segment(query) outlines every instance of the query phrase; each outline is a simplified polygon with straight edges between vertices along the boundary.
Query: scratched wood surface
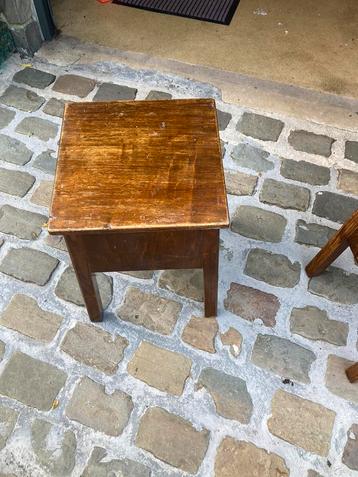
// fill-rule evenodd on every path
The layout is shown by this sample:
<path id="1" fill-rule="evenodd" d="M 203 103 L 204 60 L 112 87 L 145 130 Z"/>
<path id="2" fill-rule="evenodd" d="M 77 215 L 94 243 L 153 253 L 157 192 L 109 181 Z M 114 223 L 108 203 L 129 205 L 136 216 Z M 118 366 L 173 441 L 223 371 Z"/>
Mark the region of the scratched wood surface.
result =
<path id="1" fill-rule="evenodd" d="M 112 102 L 102 103 L 72 103 L 66 105 L 62 130 L 56 176 L 49 221 L 49 233 L 57 233 L 111 231 L 183 229 L 225 228 L 229 224 L 224 179 L 217 125 L 215 102 L 210 99 L 189 100 Z"/>

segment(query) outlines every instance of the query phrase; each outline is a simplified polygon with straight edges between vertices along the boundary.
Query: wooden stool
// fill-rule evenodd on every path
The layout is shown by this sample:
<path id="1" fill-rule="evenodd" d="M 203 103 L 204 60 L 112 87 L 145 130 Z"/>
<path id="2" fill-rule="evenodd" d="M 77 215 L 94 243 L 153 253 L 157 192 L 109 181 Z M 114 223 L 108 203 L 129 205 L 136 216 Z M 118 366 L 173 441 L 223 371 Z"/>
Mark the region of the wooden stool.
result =
<path id="1" fill-rule="evenodd" d="M 93 272 L 102 272 L 190 268 L 202 268 L 204 273 L 205 316 L 215 316 L 217 311 L 219 229 L 229 225 L 225 186 L 216 116 L 215 102 L 210 99 L 186 100 L 77 103 L 66 104 L 48 228 L 49 234 L 59 234 L 64 236 L 91 321 L 102 321 L 102 307 Z"/>
<path id="2" fill-rule="evenodd" d="M 322 273 L 346 248 L 350 247 L 356 262 L 358 263 L 358 209 L 352 216 L 328 242 L 306 267 L 306 272 L 309 277 L 313 277 Z M 352 382 L 358 381 L 358 362 L 357 362 L 346 370 L 347 377 Z"/>

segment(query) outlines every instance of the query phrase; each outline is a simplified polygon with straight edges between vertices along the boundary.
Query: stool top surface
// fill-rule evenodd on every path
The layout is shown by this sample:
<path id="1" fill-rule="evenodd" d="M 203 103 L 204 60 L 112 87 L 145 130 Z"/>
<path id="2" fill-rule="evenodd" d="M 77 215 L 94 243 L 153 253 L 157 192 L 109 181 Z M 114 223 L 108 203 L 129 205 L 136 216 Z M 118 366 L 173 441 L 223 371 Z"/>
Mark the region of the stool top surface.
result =
<path id="1" fill-rule="evenodd" d="M 117 231 L 136 231 L 174 229 L 198 229 L 227 227 L 229 223 L 223 170 L 217 124 L 215 102 L 211 99 L 195 99 L 191 100 L 92 102 L 66 104 L 62 129 L 58 161 L 48 227 L 49 232 L 55 234 L 78 232 Z"/>

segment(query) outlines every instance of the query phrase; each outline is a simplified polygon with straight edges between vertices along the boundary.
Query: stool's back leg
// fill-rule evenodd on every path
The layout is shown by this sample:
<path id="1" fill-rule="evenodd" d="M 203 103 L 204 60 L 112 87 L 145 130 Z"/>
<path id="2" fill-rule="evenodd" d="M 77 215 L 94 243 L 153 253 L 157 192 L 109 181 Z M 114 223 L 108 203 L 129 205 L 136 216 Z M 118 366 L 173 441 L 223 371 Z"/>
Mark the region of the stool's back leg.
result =
<path id="1" fill-rule="evenodd" d="M 89 269 L 88 262 L 82 242 L 79 236 L 74 237 L 66 234 L 65 239 L 66 243 L 77 278 L 89 316 L 91 321 L 102 321 L 102 305 L 97 283 Z"/>
<path id="2" fill-rule="evenodd" d="M 208 230 L 204 232 L 204 237 L 205 245 L 204 243 L 203 265 L 204 281 L 205 303 L 205 317 L 217 316 L 217 306 L 218 284 L 219 247 L 219 230 Z"/>
<path id="3" fill-rule="evenodd" d="M 353 383 L 358 381 L 358 362 L 346 369 L 346 374 L 350 382 Z"/>

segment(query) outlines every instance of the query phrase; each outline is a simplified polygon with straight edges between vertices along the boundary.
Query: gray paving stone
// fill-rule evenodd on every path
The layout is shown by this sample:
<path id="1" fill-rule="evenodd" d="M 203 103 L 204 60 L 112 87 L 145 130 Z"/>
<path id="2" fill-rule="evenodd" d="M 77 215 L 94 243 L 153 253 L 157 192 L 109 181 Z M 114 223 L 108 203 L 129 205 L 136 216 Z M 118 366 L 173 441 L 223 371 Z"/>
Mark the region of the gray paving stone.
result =
<path id="1" fill-rule="evenodd" d="M 21 239 L 32 240 L 37 239 L 42 230 L 42 225 L 47 221 L 47 217 L 43 215 L 25 210 L 16 208 L 9 205 L 5 205 L 0 208 L 0 231 L 6 234 L 13 235 Z M 0 172 L 0 179 L 1 177 L 1 170 Z"/>
<path id="2" fill-rule="evenodd" d="M 358 424 L 353 424 L 350 428 L 347 433 L 347 441 L 344 450 L 343 454 L 342 461 L 347 467 L 353 470 L 358 470 Z"/>
<path id="3" fill-rule="evenodd" d="M 143 292 L 136 288 L 128 287 L 123 303 L 116 313 L 120 320 L 128 321 L 134 324 L 142 326 L 154 332 L 166 335 L 171 334 L 179 317 L 182 305 L 172 300 L 165 299 L 158 296 Z"/>
<path id="4" fill-rule="evenodd" d="M 11 408 L 0 405 L 0 426 L 1 430 L 0 435 L 0 451 L 4 448 L 8 439 L 13 431 L 17 421 L 19 413 Z"/>
<path id="5" fill-rule="evenodd" d="M 56 335 L 62 322 L 62 317 L 56 314 L 45 310 L 39 307 L 35 299 L 29 296 L 21 294 L 15 294 L 6 308 L 2 313 L 0 317 L 0 323 L 1 325 L 16 331 L 36 340 L 44 342 L 50 342 Z"/>
<path id="6" fill-rule="evenodd" d="M 304 211 L 308 209 L 310 202 L 310 191 L 306 188 L 286 183 L 272 179 L 266 179 L 262 187 L 260 194 L 260 201 L 266 203 L 287 209 L 293 209 L 301 211 Z"/>
<path id="7" fill-rule="evenodd" d="M 6 274 L 25 282 L 35 283 L 42 286 L 46 284 L 57 266 L 59 261 L 53 257 L 43 252 L 30 248 L 24 247 L 17 249 L 13 248 L 9 250 L 0 265 L 0 271 Z"/>
<path id="8" fill-rule="evenodd" d="M 70 74 L 66 74 L 57 78 L 55 83 L 52 88 L 54 91 L 59 92 L 64 94 L 77 96 L 83 98 L 87 96 L 94 88 L 96 84 L 96 81 L 92 79 L 76 75 Z"/>
<path id="9" fill-rule="evenodd" d="M 231 227 L 232 231 L 249 238 L 276 243 L 281 241 L 287 224 L 287 220 L 282 215 L 256 207 L 241 205 L 236 211 L 231 222 Z"/>
<path id="10" fill-rule="evenodd" d="M 270 117 L 264 116 L 257 114 L 246 112 L 244 112 L 242 116 L 237 125 L 237 130 L 243 134 L 258 139 L 265 141 L 277 141 L 281 133 L 284 126 L 283 122 Z"/>
<path id="11" fill-rule="evenodd" d="M 358 163 L 358 142 L 356 141 L 346 141 L 345 146 L 345 158 L 350 160 L 356 163 Z"/>
<path id="12" fill-rule="evenodd" d="M 113 335 L 96 326 L 78 322 L 75 326 L 68 331 L 61 345 L 61 350 L 68 354 L 77 361 L 89 366 L 91 366 L 107 374 L 115 374 L 118 364 L 123 358 L 124 351 L 128 344 L 127 339 L 117 335 Z"/>
<path id="13" fill-rule="evenodd" d="M 73 267 L 67 267 L 61 276 L 55 289 L 55 294 L 60 298 L 80 306 L 84 306 L 84 302 Z M 113 291 L 112 286 L 112 278 L 102 273 L 95 274 L 103 307 L 104 309 L 107 308 L 112 299 L 112 295 Z"/>
<path id="14" fill-rule="evenodd" d="M 225 309 L 230 311 L 236 315 L 248 321 L 260 320 L 267 326 L 273 327 L 276 323 L 276 315 L 280 307 L 280 302 L 276 296 L 247 286 L 235 283 L 231 283 L 230 288 L 224 301 L 224 305 Z"/>
<path id="15" fill-rule="evenodd" d="M 45 243 L 51 247 L 62 251 L 67 251 L 66 243 L 65 242 L 64 237 L 60 236 L 48 235 L 45 238 Z"/>
<path id="16" fill-rule="evenodd" d="M 135 278 L 144 279 L 152 279 L 154 275 L 154 272 L 152 271 L 132 271 L 128 272 L 120 272 L 124 275 L 130 276 Z"/>
<path id="17" fill-rule="evenodd" d="M 95 447 L 92 452 L 91 456 L 85 469 L 81 476 L 82 477 L 108 477 L 112 476 L 125 477 L 151 477 L 152 473 L 149 468 L 142 464 L 128 459 L 115 459 L 109 460 L 106 449 L 99 447 Z"/>
<path id="18" fill-rule="evenodd" d="M 218 109 L 217 108 L 217 112 L 218 126 L 220 131 L 221 131 L 225 130 L 231 120 L 232 116 L 230 113 L 222 111 Z"/>
<path id="19" fill-rule="evenodd" d="M 339 346 L 346 346 L 349 329 L 348 323 L 329 319 L 328 314 L 326 311 L 313 306 L 307 306 L 302 308 L 294 308 L 291 313 L 290 322 L 290 329 L 292 333 L 298 334 L 312 340 L 318 340 L 327 342 Z"/>
<path id="20" fill-rule="evenodd" d="M 164 288 L 174 292 L 179 295 L 193 300 L 200 301 L 204 301 L 204 294 L 203 273 L 201 269 L 192 269 L 188 270 L 165 270 L 160 276 L 158 284 L 160 288 Z"/>
<path id="21" fill-rule="evenodd" d="M 11 357 L 0 377 L 0 394 L 4 395 L 21 402 L 26 405 L 44 411 L 50 411 L 54 400 L 65 383 L 67 378 L 66 373 L 54 366 L 17 351 Z"/>
<path id="22" fill-rule="evenodd" d="M 8 169 L 0 168 L 0 192 L 19 197 L 24 197 L 33 185 L 35 181 L 35 177 L 30 174 L 26 172 L 19 171 L 15 171 Z"/>
<path id="23" fill-rule="evenodd" d="M 308 469 L 307 477 L 324 477 L 316 471 L 311 469 L 309 471 Z"/>
<path id="24" fill-rule="evenodd" d="M 304 383 L 310 383 L 309 373 L 312 364 L 316 358 L 315 354 L 311 351 L 286 339 L 271 335 L 265 335 L 259 334 L 256 339 L 251 358 L 252 362 L 261 368 L 266 369 L 278 375 L 283 378 L 287 378 Z"/>
<path id="25" fill-rule="evenodd" d="M 197 387 L 199 388 L 204 387 L 211 396 L 215 404 L 216 410 L 219 415 L 228 419 L 236 420 L 247 425 L 250 421 L 253 409 L 253 405 L 251 397 L 247 389 L 246 382 L 242 379 L 211 368 L 205 368 L 201 373 L 199 377 Z"/>
<path id="26" fill-rule="evenodd" d="M 208 447 L 209 441 L 209 432 L 205 429 L 199 431 L 194 428 L 192 424 L 178 416 L 169 413 L 163 409 L 158 408 L 149 408 L 141 419 L 136 439 L 136 445 L 152 454 L 158 459 L 185 472 L 195 474 L 198 470 L 202 462 Z"/>
<path id="27" fill-rule="evenodd" d="M 250 145 L 248 144 L 242 143 L 235 146 L 231 154 L 231 157 L 235 163 L 242 167 L 248 168 L 254 170 L 258 172 L 265 172 L 274 168 L 274 163 L 267 159 L 270 154 L 262 149 Z"/>
<path id="28" fill-rule="evenodd" d="M 131 397 L 125 393 L 117 390 L 110 394 L 106 394 L 104 387 L 88 378 L 84 376 L 76 387 L 71 399 L 66 408 L 66 414 L 69 419 L 77 421 L 84 425 L 111 436 L 118 436 L 122 433 L 128 422 L 133 406 Z"/>
<path id="29" fill-rule="evenodd" d="M 48 173 L 52 175 L 54 175 L 56 168 L 57 159 L 58 158 L 54 157 L 55 151 L 49 150 L 46 151 L 37 156 L 33 162 L 33 166 L 41 170 L 46 173 Z"/>
<path id="30" fill-rule="evenodd" d="M 224 158 L 226 150 L 227 145 L 228 143 L 223 141 L 223 140 L 220 139 L 220 143 L 221 153 L 222 158 Z"/>
<path id="31" fill-rule="evenodd" d="M 19 165 L 23 165 L 30 161 L 33 154 L 22 142 L 16 139 L 10 137 L 6 135 L 0 134 L 0 159 L 7 162 Z"/>
<path id="32" fill-rule="evenodd" d="M 50 121 L 41 118 L 33 117 L 26 117 L 19 123 L 15 130 L 17 133 L 25 135 L 30 137 L 34 136 L 44 141 L 48 141 L 48 140 L 56 137 L 58 130 L 58 125 Z"/>
<path id="33" fill-rule="evenodd" d="M 50 207 L 51 200 L 53 188 L 53 181 L 41 181 L 37 188 L 36 189 L 33 193 L 31 197 L 30 202 L 37 205 L 48 208 Z"/>
<path id="34" fill-rule="evenodd" d="M 13 77 L 13 81 L 18 83 L 22 83 L 35 88 L 41 89 L 45 88 L 54 82 L 56 77 L 49 73 L 30 67 L 26 67 L 21 70 L 17 71 Z"/>
<path id="35" fill-rule="evenodd" d="M 318 224 L 312 223 L 308 223 L 301 219 L 296 222 L 296 230 L 295 241 L 300 244 L 322 248 L 327 242 L 336 232 L 336 230 L 329 227 Z"/>
<path id="36" fill-rule="evenodd" d="M 287 159 L 283 159 L 281 165 L 280 171 L 282 176 L 289 179 L 314 185 L 325 185 L 329 183 L 330 177 L 330 170 L 329 168 L 317 165 L 304 161 L 298 161 Z"/>
<path id="37" fill-rule="evenodd" d="M 326 298 L 331 301 L 346 304 L 354 304 L 358 303 L 358 275 L 348 273 L 341 269 L 334 267 L 330 267 L 319 276 L 310 279 L 308 288 L 311 293 Z"/>
<path id="38" fill-rule="evenodd" d="M 350 383 L 345 373 L 346 369 L 354 364 L 354 361 L 349 361 L 341 357 L 333 355 L 328 355 L 325 381 L 327 389 L 332 393 L 354 404 L 358 404 L 358 386 L 354 383 Z"/>
<path id="39" fill-rule="evenodd" d="M 62 118 L 64 113 L 64 111 L 65 101 L 54 98 L 51 98 L 45 105 L 43 108 L 43 112 L 49 115 Z"/>
<path id="40" fill-rule="evenodd" d="M 295 150 L 323 156 L 328 157 L 331 155 L 331 151 L 332 145 L 336 140 L 324 135 L 314 134 L 314 133 L 302 130 L 295 130 L 290 132 L 288 139 L 289 143 Z"/>
<path id="41" fill-rule="evenodd" d="M 2 341 L 0 341 L 0 359 L 2 359 L 5 353 L 6 347 L 5 343 Z"/>
<path id="42" fill-rule="evenodd" d="M 41 419 L 35 419 L 31 427 L 31 444 L 38 461 L 49 474 L 54 477 L 58 477 L 69 476 L 73 470 L 75 465 L 77 444 L 75 434 L 70 430 L 61 431 L 48 422 Z"/>
<path id="43" fill-rule="evenodd" d="M 257 182 L 257 177 L 255 176 L 236 171 L 229 170 L 225 170 L 225 180 L 226 190 L 228 194 L 240 196 L 245 195 L 253 195 Z"/>
<path id="44" fill-rule="evenodd" d="M 349 194 L 355 195 L 358 196 L 358 173 L 356 172 L 351 171 L 347 170 L 339 170 L 338 185 L 337 187 L 341 190 Z"/>
<path id="45" fill-rule="evenodd" d="M 1 107 L 0 108 L 0 129 L 5 127 L 13 120 L 15 116 L 15 112 L 11 110 Z"/>
<path id="46" fill-rule="evenodd" d="M 99 87 L 92 101 L 105 101 L 126 100 L 134 100 L 137 93 L 137 89 L 121 85 L 109 83 L 102 83 Z"/>
<path id="47" fill-rule="evenodd" d="M 146 100 L 167 100 L 172 99 L 172 95 L 169 93 L 161 91 L 153 90 L 151 90 L 148 94 L 146 98 Z"/>
<path id="48" fill-rule="evenodd" d="M 312 211 L 315 215 L 326 218 L 335 222 L 344 223 L 352 215 L 354 211 L 358 209 L 358 199 L 353 198 L 338 194 L 326 191 L 316 193 Z"/>
<path id="49" fill-rule="evenodd" d="M 275 254 L 262 249 L 251 249 L 248 256 L 244 272 L 245 274 L 258 280 L 263 281 L 277 287 L 291 288 L 299 283 L 301 267 L 298 262 L 291 262 L 286 256 L 279 254 Z"/>
<path id="50" fill-rule="evenodd" d="M 16 108 L 26 112 L 32 112 L 38 110 L 42 105 L 46 99 L 38 95 L 34 92 L 29 90 L 12 85 L 10 85 L 3 94 L 0 98 L 0 103 L 4 104 L 8 106 Z"/>

